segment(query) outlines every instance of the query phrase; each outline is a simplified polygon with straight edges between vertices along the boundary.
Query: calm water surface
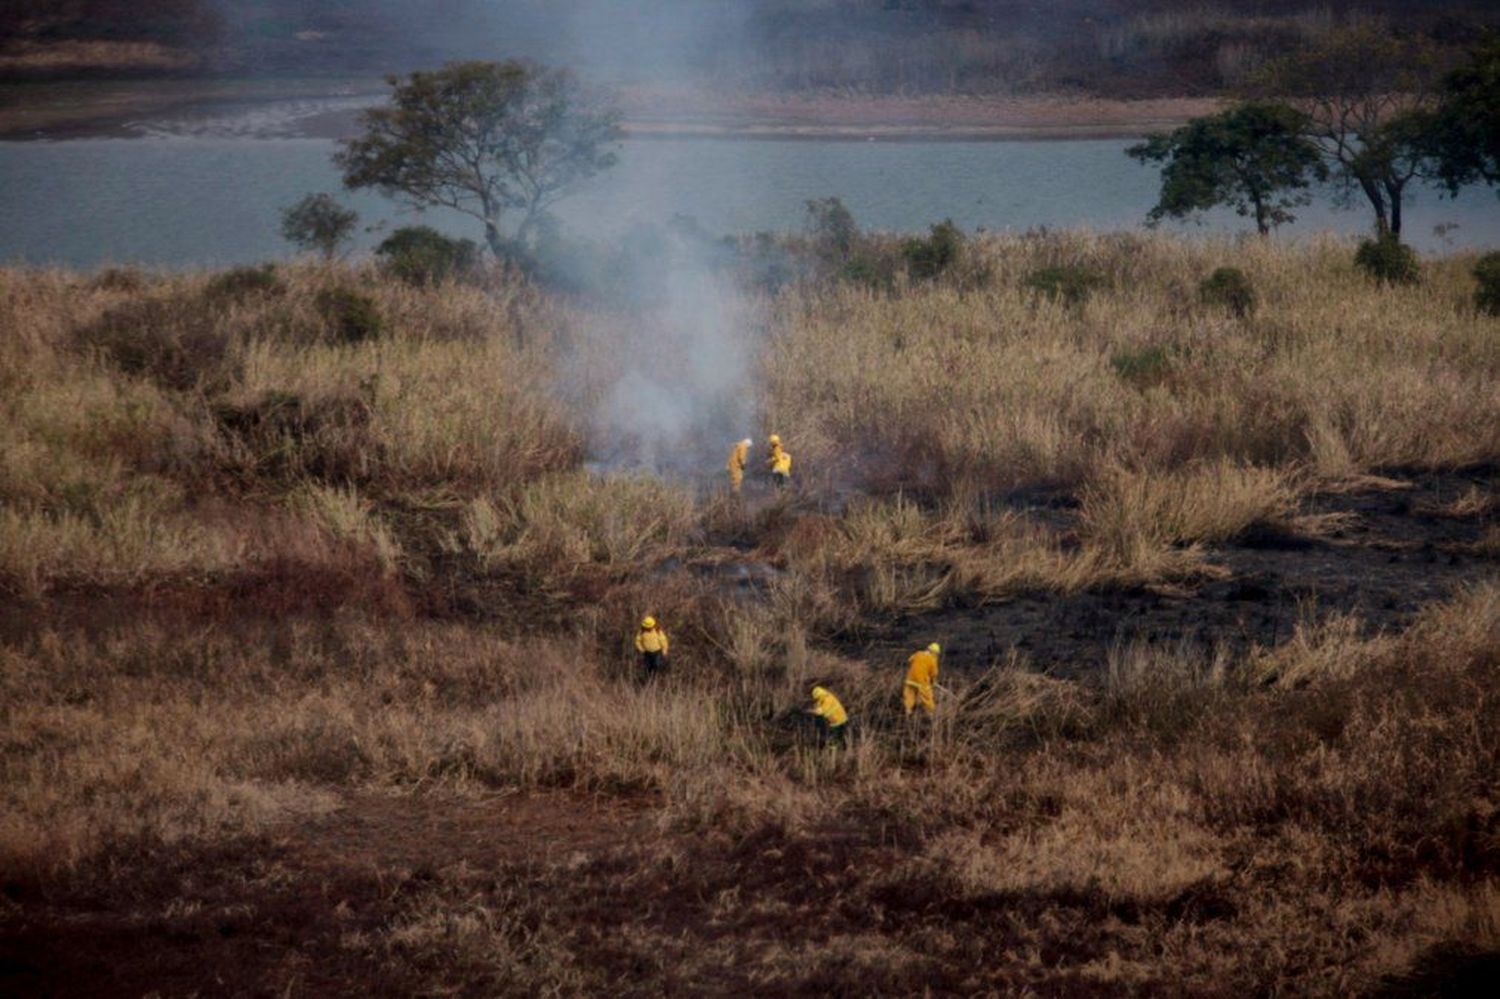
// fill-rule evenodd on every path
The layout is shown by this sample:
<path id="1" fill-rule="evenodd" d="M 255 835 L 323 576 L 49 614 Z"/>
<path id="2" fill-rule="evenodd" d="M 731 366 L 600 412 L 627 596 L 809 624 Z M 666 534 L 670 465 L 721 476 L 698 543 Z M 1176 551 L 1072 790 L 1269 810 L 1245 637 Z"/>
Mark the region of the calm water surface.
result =
<path id="1" fill-rule="evenodd" d="M 948 216 L 964 227 L 1022 230 L 1035 225 L 1136 228 L 1157 195 L 1157 173 L 1123 156 L 1128 140 L 1024 141 L 960 143 L 694 139 L 630 141 L 623 145 L 620 165 L 564 205 L 561 214 L 573 228 L 601 234 L 685 213 L 715 233 L 800 227 L 806 199 L 838 194 L 868 228 L 915 230 Z M 339 191 L 330 140 L 229 137 L 169 137 L 0 144 L 0 261 L 91 267 L 111 262 L 171 266 L 242 263 L 289 255 L 278 233 L 278 209 L 311 191 Z M 1419 191 L 1407 208 L 1407 238 L 1426 253 L 1458 247 L 1500 247 L 1500 202 L 1491 191 L 1475 188 L 1450 201 L 1431 190 Z M 402 213 L 378 195 L 349 195 L 365 224 L 386 227 L 418 221 L 477 238 L 477 225 L 450 212 Z M 1368 227 L 1367 212 L 1334 210 L 1323 197 L 1280 233 L 1287 239 L 1322 230 L 1358 232 Z M 1248 232 L 1247 221 L 1225 211 L 1179 231 L 1205 233 Z M 365 248 L 381 239 L 379 230 L 360 235 Z"/>

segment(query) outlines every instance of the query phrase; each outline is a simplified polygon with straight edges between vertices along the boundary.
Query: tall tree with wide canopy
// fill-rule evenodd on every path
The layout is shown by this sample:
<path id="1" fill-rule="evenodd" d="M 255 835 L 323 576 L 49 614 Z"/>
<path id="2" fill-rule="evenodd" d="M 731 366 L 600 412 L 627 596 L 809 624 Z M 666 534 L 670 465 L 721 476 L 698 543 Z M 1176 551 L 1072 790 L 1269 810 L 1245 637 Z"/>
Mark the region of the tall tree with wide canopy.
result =
<path id="1" fill-rule="evenodd" d="M 1473 51 L 1468 63 L 1452 72 L 1445 81 L 1433 131 L 1433 149 L 1438 177 L 1453 194 L 1463 185 L 1479 181 L 1500 186 L 1500 35 L 1491 34 Z"/>
<path id="2" fill-rule="evenodd" d="M 602 95 L 581 85 L 569 71 L 519 61 L 450 63 L 439 70 L 387 78 L 393 89 L 389 104 L 362 113 L 363 135 L 346 141 L 335 159 L 349 188 L 373 188 L 418 208 L 445 206 L 481 221 L 489 247 L 499 257 L 507 257 L 513 248 L 528 246 L 537 226 L 555 203 L 576 190 L 581 183 L 617 162 L 612 146 L 619 135 L 619 112 Z M 520 217 L 509 237 L 501 224 L 508 212 Z"/>
<path id="3" fill-rule="evenodd" d="M 1157 205 L 1147 214 L 1153 224 L 1166 217 L 1182 218 L 1223 204 L 1234 208 L 1239 215 L 1252 217 L 1261 236 L 1268 235 L 1274 226 L 1295 220 L 1290 209 L 1310 202 L 1310 182 L 1327 178 L 1327 172 L 1317 147 L 1303 134 L 1308 123 L 1304 114 L 1282 104 L 1248 103 L 1214 115 L 1197 118 L 1170 133 L 1153 136 L 1126 152 L 1142 162 L 1162 162 L 1162 187 Z"/>
<path id="4" fill-rule="evenodd" d="M 1358 190 L 1369 202 L 1378 234 L 1400 237 L 1403 201 L 1409 183 L 1430 171 L 1430 117 L 1438 68 L 1430 46 L 1418 40 L 1397 37 L 1381 29 L 1370 27 L 1343 31 L 1267 65 L 1252 84 L 1251 92 L 1263 98 L 1281 99 L 1305 115 L 1305 135 L 1317 145 L 1332 174 L 1342 183 L 1346 199 Z"/>

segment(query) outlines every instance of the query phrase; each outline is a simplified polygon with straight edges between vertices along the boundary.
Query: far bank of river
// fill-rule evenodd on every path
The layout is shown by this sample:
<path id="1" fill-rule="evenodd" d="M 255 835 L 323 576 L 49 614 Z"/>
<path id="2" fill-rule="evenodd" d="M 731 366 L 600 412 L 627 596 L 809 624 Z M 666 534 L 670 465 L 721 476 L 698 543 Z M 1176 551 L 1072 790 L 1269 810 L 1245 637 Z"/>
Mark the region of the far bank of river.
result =
<path id="1" fill-rule="evenodd" d="M 559 207 L 564 222 L 578 234 L 604 238 L 643 224 L 663 224 L 675 216 L 691 216 L 713 234 L 801 228 L 807 199 L 839 196 L 866 228 L 914 232 L 947 217 L 966 229 L 1022 231 L 1036 226 L 1138 229 L 1158 192 L 1158 174 L 1123 155 L 1128 139 L 1017 140 L 1004 142 L 850 141 L 663 137 L 623 142 L 620 163 Z M 278 234 L 278 211 L 309 192 L 341 190 L 330 139 L 208 136 L 0 143 L 0 263 L 56 264 L 83 268 L 128 263 L 172 267 L 237 264 L 287 256 L 291 250 Z M 1425 253 L 1500 246 L 1500 202 L 1489 189 L 1472 188 L 1450 201 L 1431 189 L 1417 190 L 1406 211 L 1406 238 Z M 416 215 L 368 192 L 342 196 L 363 216 L 358 248 L 370 249 L 394 226 L 420 222 L 475 239 L 478 223 L 446 210 Z M 1337 211 L 1324 193 L 1275 238 L 1303 238 L 1327 229 L 1350 236 L 1368 230 L 1366 211 Z M 1169 231 L 1219 236 L 1251 232 L 1248 222 L 1228 211 L 1212 213 L 1201 225 L 1169 226 Z"/>
<path id="2" fill-rule="evenodd" d="M 906 139 L 973 141 L 1008 139 L 1127 137 L 1174 126 L 1219 106 L 1213 98 L 1170 98 L 1129 101 L 1066 95 L 1007 95 L 857 96 L 814 93 L 728 95 L 682 89 L 627 87 L 618 91 L 627 134 L 633 137 L 812 138 L 857 140 Z M 0 85 L 0 140 L 49 140 L 83 138 L 126 138 L 166 134 L 225 137 L 340 138 L 356 133 L 358 111 L 384 98 L 388 88 L 377 79 L 269 79 L 73 81 Z"/>

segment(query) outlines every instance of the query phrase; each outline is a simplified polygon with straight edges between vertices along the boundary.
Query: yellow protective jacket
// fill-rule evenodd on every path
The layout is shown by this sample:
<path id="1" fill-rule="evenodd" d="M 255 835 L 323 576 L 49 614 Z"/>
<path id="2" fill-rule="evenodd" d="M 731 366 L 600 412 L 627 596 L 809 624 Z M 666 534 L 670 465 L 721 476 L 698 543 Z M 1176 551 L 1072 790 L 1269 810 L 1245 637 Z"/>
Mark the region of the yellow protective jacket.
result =
<path id="1" fill-rule="evenodd" d="M 911 655 L 908 661 L 908 669 L 905 683 L 929 689 L 938 677 L 938 660 L 930 651 L 923 649 Z"/>
<path id="2" fill-rule="evenodd" d="M 665 654 L 669 651 L 669 641 L 665 632 L 658 625 L 657 629 L 639 629 L 635 639 L 635 647 L 639 653 L 658 652 Z"/>
<path id="3" fill-rule="evenodd" d="M 726 466 L 727 470 L 732 474 L 738 472 L 743 472 L 747 464 L 749 455 L 749 446 L 742 441 L 732 447 Z"/>
<path id="4" fill-rule="evenodd" d="M 768 468 L 774 473 L 790 476 L 792 465 L 792 456 L 782 448 L 774 448 L 768 459 Z"/>
<path id="5" fill-rule="evenodd" d="M 837 728 L 847 723 L 848 717 L 845 708 L 833 693 L 824 689 L 820 688 L 813 694 L 814 706 L 811 710 L 812 715 L 824 718 L 830 728 Z"/>

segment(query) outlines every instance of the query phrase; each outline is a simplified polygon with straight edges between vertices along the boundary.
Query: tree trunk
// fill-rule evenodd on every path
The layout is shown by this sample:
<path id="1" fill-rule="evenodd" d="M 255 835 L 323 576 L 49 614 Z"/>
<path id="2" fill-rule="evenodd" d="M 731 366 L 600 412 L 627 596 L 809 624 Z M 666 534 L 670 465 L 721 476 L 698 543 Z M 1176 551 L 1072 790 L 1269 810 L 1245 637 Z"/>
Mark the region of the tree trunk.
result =
<path id="1" fill-rule="evenodd" d="M 487 243 L 497 261 L 505 261 L 509 256 L 508 247 L 498 224 L 498 220 L 492 218 L 485 221 L 485 235 Z"/>
<path id="2" fill-rule="evenodd" d="M 1390 206 L 1389 210 L 1390 220 L 1390 234 L 1399 241 L 1402 228 L 1402 190 L 1405 182 L 1389 181 L 1385 184 Z"/>
<path id="3" fill-rule="evenodd" d="M 1266 219 L 1267 209 L 1261 196 L 1252 189 L 1250 196 L 1254 211 L 1254 216 L 1259 235 L 1263 237 L 1268 237 L 1270 233 L 1270 227 Z"/>
<path id="4" fill-rule="evenodd" d="M 1385 195 L 1380 185 L 1373 180 L 1362 177 L 1357 181 L 1369 200 L 1375 213 L 1377 236 L 1384 237 L 1391 233 L 1388 205 Z"/>

